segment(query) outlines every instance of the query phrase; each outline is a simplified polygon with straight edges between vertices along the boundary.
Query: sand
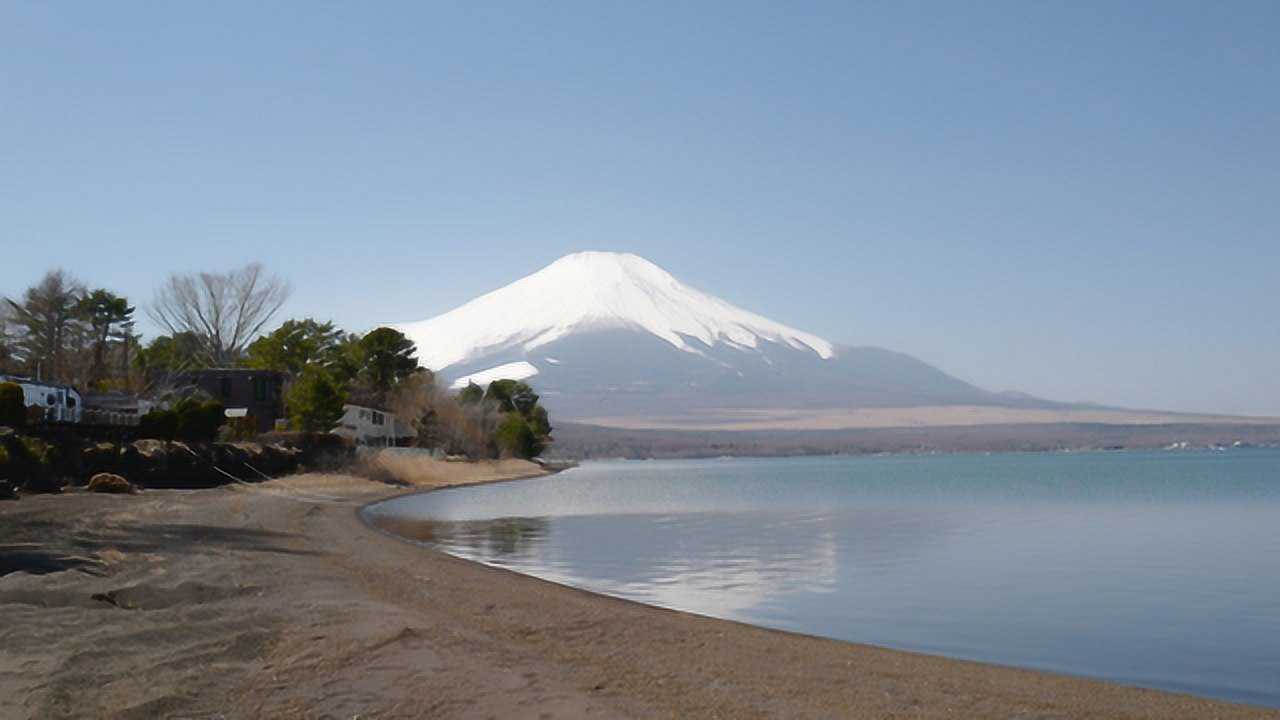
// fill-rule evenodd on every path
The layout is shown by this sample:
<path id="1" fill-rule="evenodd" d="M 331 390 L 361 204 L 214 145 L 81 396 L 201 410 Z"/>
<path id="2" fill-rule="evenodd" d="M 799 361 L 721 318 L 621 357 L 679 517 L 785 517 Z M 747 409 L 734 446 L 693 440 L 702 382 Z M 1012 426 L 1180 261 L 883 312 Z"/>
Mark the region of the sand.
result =
<path id="1" fill-rule="evenodd" d="M 0 503 L 0 718 L 611 718 L 895 717 L 902 718 L 1277 718 L 1279 712 L 1048 674 L 938 658 L 761 629 L 607 598 L 445 556 L 369 529 L 356 516 L 359 506 L 405 490 L 349 476 L 305 475 L 248 486 L 110 496 L 76 492 Z M 442 462 L 417 480 L 428 487 L 541 473 L 532 465 L 448 467 Z"/>

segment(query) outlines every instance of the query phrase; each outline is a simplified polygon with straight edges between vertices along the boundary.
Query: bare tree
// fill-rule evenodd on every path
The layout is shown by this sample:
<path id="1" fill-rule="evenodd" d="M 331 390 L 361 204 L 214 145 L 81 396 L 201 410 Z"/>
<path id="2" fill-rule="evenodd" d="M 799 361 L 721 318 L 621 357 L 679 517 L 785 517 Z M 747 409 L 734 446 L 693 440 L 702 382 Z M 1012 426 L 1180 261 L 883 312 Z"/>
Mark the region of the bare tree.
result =
<path id="1" fill-rule="evenodd" d="M 249 343 L 256 337 L 289 297 L 291 290 L 287 283 L 275 276 L 270 276 L 260 264 L 254 263 L 225 273 L 173 274 L 157 293 L 148 315 L 171 334 L 192 333 L 199 341 L 202 352 L 213 366 L 228 366 L 240 359 Z"/>
<path id="2" fill-rule="evenodd" d="M 18 331 L 18 327 L 14 321 L 12 308 L 7 301 L 0 301 L 0 373 L 16 371 L 16 367 L 18 352 L 17 346 L 21 338 Z"/>
<path id="3" fill-rule="evenodd" d="M 21 301 L 5 300 L 13 316 L 13 323 L 18 326 L 22 334 L 18 347 L 28 371 L 33 370 L 47 378 L 67 382 L 71 355 L 76 351 L 83 335 L 77 307 L 84 293 L 84 286 L 61 268 L 47 272 L 38 284 L 25 291 Z"/>

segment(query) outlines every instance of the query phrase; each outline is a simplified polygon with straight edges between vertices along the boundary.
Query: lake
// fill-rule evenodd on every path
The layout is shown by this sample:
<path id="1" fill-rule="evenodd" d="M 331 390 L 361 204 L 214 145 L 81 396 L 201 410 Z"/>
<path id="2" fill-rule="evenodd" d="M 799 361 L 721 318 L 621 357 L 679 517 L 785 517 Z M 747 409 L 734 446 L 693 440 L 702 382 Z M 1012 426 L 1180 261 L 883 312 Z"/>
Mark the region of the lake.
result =
<path id="1" fill-rule="evenodd" d="M 1055 671 L 1280 708 L 1280 450 L 1234 449 L 1225 451 L 1126 452 L 594 462 L 548 478 L 447 490 L 390 500 L 365 509 L 372 520 L 410 519 L 408 535 L 452 554 L 585 589 L 651 604 L 787 630 L 934 654 Z"/>

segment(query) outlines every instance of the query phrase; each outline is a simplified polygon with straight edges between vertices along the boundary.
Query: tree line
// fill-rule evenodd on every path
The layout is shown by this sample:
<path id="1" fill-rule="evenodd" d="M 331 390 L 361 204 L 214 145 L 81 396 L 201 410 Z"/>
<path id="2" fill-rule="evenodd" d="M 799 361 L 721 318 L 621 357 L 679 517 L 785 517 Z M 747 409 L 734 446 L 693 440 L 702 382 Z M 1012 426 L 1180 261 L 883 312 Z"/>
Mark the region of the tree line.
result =
<path id="1" fill-rule="evenodd" d="M 288 320 L 266 331 L 290 295 L 290 285 L 255 263 L 224 273 L 173 274 L 158 290 L 145 312 L 164 333 L 145 342 L 136 330 L 135 309 L 129 299 L 104 288 L 91 288 L 61 269 L 54 269 L 21 295 L 0 300 L 0 372 L 35 376 L 92 391 L 121 391 L 162 398 L 184 371 L 236 367 L 280 371 L 287 379 L 283 401 L 292 429 L 324 433 L 336 426 L 347 403 L 387 410 L 409 423 L 415 444 L 473 457 L 536 456 L 549 440 L 551 426 L 535 392 L 525 383 L 506 380 L 493 383 L 486 390 L 473 385 L 456 394 L 437 386 L 432 372 L 418 364 L 414 343 L 394 328 L 380 327 L 362 335 L 344 331 L 331 322 L 309 318 Z"/>

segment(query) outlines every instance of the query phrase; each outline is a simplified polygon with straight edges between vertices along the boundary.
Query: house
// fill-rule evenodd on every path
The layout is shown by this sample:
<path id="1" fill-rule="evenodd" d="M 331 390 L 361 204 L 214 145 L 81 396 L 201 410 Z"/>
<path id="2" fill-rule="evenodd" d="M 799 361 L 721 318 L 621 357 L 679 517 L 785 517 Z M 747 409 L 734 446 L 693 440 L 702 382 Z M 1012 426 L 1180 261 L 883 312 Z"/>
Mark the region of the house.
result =
<path id="1" fill-rule="evenodd" d="M 83 415 L 83 399 L 78 391 L 72 386 L 34 380 L 20 376 L 0 375 L 0 382 L 14 383 L 22 387 L 25 405 L 29 408 L 39 408 L 43 413 L 43 422 L 58 423 L 79 423 Z"/>
<path id="2" fill-rule="evenodd" d="M 141 417 L 154 408 L 154 403 L 131 393 L 113 391 L 109 392 L 85 392 L 83 400 L 84 410 L 83 421 L 85 425 L 104 426 L 137 425 Z"/>
<path id="3" fill-rule="evenodd" d="M 176 376 L 175 383 L 177 387 L 196 387 L 222 404 L 226 408 L 228 417 L 251 417 L 260 433 L 274 430 L 277 420 L 283 417 L 283 389 L 285 374 L 277 371 L 239 368 L 215 368 L 182 372 Z"/>
<path id="4" fill-rule="evenodd" d="M 358 446 L 385 447 L 396 446 L 407 442 L 414 434 L 411 428 L 405 423 L 398 420 L 395 415 L 376 409 L 347 403 L 344 407 L 344 414 L 337 425 L 331 432 L 349 439 Z"/>

